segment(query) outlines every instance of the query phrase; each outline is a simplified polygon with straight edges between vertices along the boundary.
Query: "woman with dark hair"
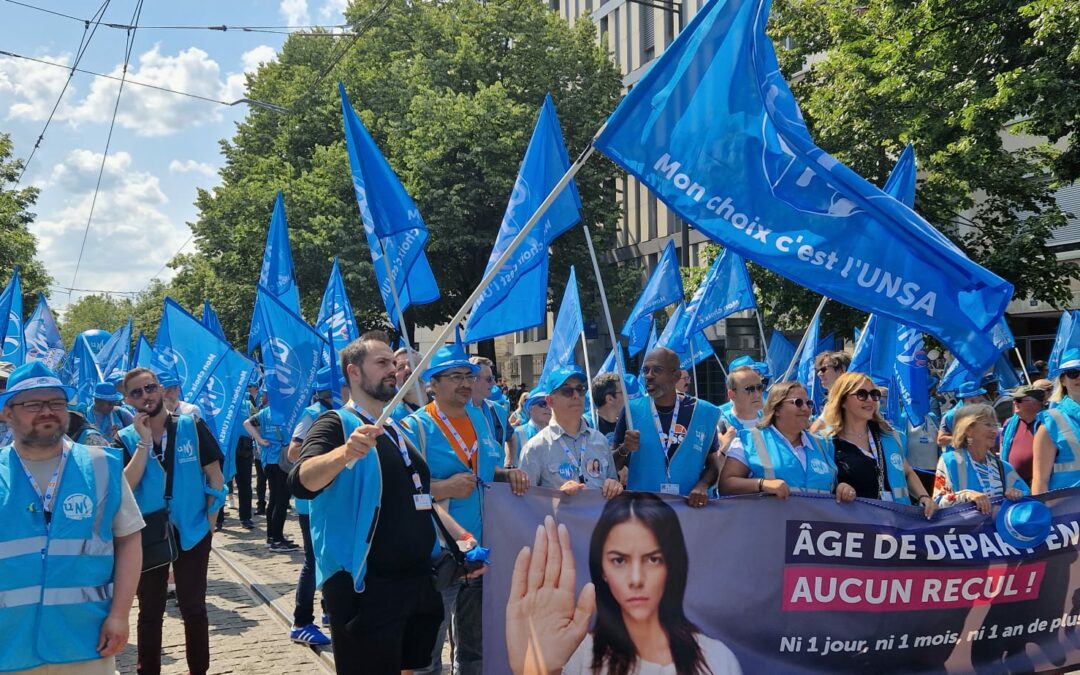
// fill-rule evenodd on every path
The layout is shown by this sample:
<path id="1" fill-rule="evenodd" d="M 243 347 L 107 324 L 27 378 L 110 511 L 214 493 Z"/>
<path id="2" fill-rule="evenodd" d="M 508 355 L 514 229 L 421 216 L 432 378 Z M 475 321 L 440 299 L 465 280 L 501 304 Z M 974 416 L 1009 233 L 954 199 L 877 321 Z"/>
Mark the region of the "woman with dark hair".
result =
<path id="1" fill-rule="evenodd" d="M 557 530 L 550 516 L 538 531 L 532 552 L 524 548 L 515 563 L 508 606 L 506 634 L 511 668 L 516 673 L 556 672 L 603 675 L 738 675 L 742 672 L 735 655 L 721 642 L 703 635 L 684 614 L 683 605 L 689 562 L 681 525 L 673 509 L 655 494 L 626 492 L 608 501 L 592 533 L 589 555 L 591 583 L 585 585 L 575 607 L 574 596 L 575 570 L 567 530 L 562 524 Z M 594 607 L 598 612 L 592 635 L 585 633 Z"/>

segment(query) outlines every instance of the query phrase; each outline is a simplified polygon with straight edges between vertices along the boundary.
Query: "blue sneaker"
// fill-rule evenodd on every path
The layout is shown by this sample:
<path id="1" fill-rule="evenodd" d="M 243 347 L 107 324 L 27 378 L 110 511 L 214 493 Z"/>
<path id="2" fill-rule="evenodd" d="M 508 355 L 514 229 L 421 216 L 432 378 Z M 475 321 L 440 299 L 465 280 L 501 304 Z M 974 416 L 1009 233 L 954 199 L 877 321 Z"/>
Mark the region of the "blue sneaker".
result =
<path id="1" fill-rule="evenodd" d="M 332 641 L 314 624 L 310 624 L 302 627 L 295 627 L 290 630 L 289 639 L 294 642 L 311 646 L 322 646 L 329 645 Z"/>
<path id="2" fill-rule="evenodd" d="M 321 623 L 324 628 L 329 628 L 330 624 L 330 620 L 329 615 L 325 612 L 323 612 L 321 618 Z"/>

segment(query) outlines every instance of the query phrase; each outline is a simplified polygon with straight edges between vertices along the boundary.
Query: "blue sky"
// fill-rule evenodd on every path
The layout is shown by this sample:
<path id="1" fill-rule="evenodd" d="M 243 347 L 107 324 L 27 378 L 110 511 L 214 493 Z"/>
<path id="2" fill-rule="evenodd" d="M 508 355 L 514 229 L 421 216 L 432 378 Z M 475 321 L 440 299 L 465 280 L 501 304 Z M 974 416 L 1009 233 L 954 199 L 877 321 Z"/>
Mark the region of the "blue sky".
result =
<path id="1" fill-rule="evenodd" d="M 227 107 L 133 85 L 125 85 L 105 169 L 77 279 L 72 282 L 119 83 L 112 80 L 76 73 L 22 181 L 41 188 L 31 229 L 39 240 L 39 256 L 54 279 L 50 303 L 58 311 L 85 293 L 62 287 L 121 292 L 142 291 L 156 275 L 166 280 L 173 271 L 161 268 L 178 250 L 191 251 L 189 222 L 196 218 L 195 189 L 217 186 L 217 169 L 223 164 L 217 141 L 231 137 L 236 122 L 247 112 L 244 105 Z M 294 26 L 342 24 L 346 0 L 185 0 L 178 2 L 145 2 L 135 36 L 128 78 L 229 102 L 244 97 L 244 73 L 275 57 L 285 38 L 282 34 L 157 28 L 150 26 Z M 0 131 L 12 134 L 15 157 L 27 158 L 68 76 L 66 69 L 0 55 Z M 84 33 L 83 23 L 0 0 L 0 50 L 71 66 Z M 79 68 L 119 76 L 123 61 L 126 31 L 102 26 L 93 35 Z M 26 4 L 87 19 L 102 4 L 97 0 L 24 0 Z M 129 24 L 137 0 L 111 0 L 102 21 Z"/>

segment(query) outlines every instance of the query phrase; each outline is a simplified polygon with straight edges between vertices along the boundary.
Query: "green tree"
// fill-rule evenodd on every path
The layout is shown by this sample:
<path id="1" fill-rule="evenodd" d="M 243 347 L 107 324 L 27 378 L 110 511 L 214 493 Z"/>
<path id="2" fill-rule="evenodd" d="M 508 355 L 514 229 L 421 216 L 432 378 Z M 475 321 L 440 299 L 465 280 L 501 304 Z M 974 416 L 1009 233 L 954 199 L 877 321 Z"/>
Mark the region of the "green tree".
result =
<path id="1" fill-rule="evenodd" d="M 1045 242 L 1066 219 L 1051 197 L 1056 188 L 1080 178 L 1080 152 L 1076 131 L 1080 116 L 1080 52 L 1076 38 L 1080 25 L 1080 9 L 1072 0 L 921 0 L 910 4 L 882 0 L 776 0 L 771 33 L 792 46 L 778 51 L 782 69 L 788 76 L 814 138 L 821 147 L 878 185 L 882 185 L 904 145 L 913 143 L 920 168 L 915 209 L 956 242 L 973 259 L 1014 284 L 1017 297 L 1031 297 L 1061 306 L 1069 300 L 1068 281 L 1078 277 L 1076 266 L 1059 262 Z M 787 328 L 804 327 L 820 298 L 771 274 L 753 273 L 769 322 Z M 826 328 L 848 335 L 862 314 L 837 306 L 826 312 Z M 1015 134 L 1042 136 L 1050 142 L 1022 142 Z"/>
<path id="2" fill-rule="evenodd" d="M 342 79 L 360 116 L 422 212 L 431 234 L 427 250 L 443 296 L 439 302 L 411 309 L 406 318 L 428 327 L 447 320 L 480 281 L 541 101 L 549 91 L 555 100 L 571 155 L 581 151 L 617 102 L 621 87 L 618 73 L 595 41 L 595 28 L 585 21 L 572 28 L 538 2 L 453 0 L 441 3 L 390 3 L 381 11 L 376 0 L 359 0 L 348 9 L 348 19 L 361 38 L 289 38 L 276 62 L 265 65 L 247 80 L 251 97 L 289 107 L 287 116 L 255 108 L 222 146 L 226 161 L 220 187 L 198 193 L 199 218 L 192 226 L 197 252 L 176 259 L 178 274 L 172 284 L 176 296 L 189 308 L 208 296 L 219 312 L 228 336 L 238 344 L 245 341 L 274 192 L 284 190 L 302 309 L 313 320 L 334 258 L 339 255 L 344 280 L 360 322 L 371 325 L 385 321 L 351 183 L 336 85 Z M 608 161 L 591 161 L 576 178 L 585 206 L 584 218 L 600 250 L 610 249 L 620 209 L 611 186 L 617 171 Z M 577 264 L 587 313 L 600 313 L 581 231 L 578 227 L 560 238 L 551 257 L 551 299 L 560 298 L 570 264 Z M 608 268 L 604 272 L 607 283 L 615 286 L 627 272 Z"/>
<path id="3" fill-rule="evenodd" d="M 113 332 L 122 326 L 132 314 L 134 303 L 129 299 L 100 294 L 84 295 L 66 308 L 59 320 L 59 329 L 65 345 L 70 349 L 78 335 L 84 331 L 92 329 L 100 329 Z"/>
<path id="4" fill-rule="evenodd" d="M 36 215 L 30 211 L 36 201 L 39 190 L 34 187 L 14 187 L 22 167 L 22 162 L 12 158 L 13 145 L 9 134 L 0 133 L 0 288 L 9 282 L 15 265 L 20 267 L 24 300 L 24 309 L 28 314 L 36 305 L 38 292 L 46 292 L 52 280 L 41 263 L 36 259 L 37 241 L 27 228 Z"/>

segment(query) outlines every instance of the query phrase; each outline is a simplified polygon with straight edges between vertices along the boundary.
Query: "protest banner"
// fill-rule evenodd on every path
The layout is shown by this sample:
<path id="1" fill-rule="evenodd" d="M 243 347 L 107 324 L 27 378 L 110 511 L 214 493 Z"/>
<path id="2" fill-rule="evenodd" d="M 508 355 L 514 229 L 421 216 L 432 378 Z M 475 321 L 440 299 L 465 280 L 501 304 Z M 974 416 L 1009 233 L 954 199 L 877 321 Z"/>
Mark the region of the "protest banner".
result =
<path id="1" fill-rule="evenodd" d="M 592 614 L 583 647 L 543 655 L 548 670 L 559 670 L 570 654 L 568 672 L 588 672 L 593 644 L 620 644 L 601 635 L 626 634 L 623 616 L 641 620 L 651 606 L 669 634 L 684 614 L 701 657 L 713 672 L 903 672 L 907 673 L 1030 672 L 1080 663 L 1080 635 L 1075 631 L 1080 613 L 1080 579 L 1074 579 L 1080 544 L 1080 490 L 1070 489 L 1042 497 L 1054 516 L 1049 537 L 1033 550 L 1013 548 L 996 530 L 995 520 L 966 505 L 942 511 L 928 522 L 917 508 L 865 501 L 839 505 L 832 497 L 793 496 L 786 500 L 754 495 L 724 498 L 694 510 L 680 498 L 627 492 L 608 502 L 596 490 L 569 497 L 555 491 L 533 488 L 523 497 L 515 497 L 504 485 L 485 490 L 484 542 L 490 542 L 493 565 L 484 578 L 484 657 L 486 673 L 511 673 L 507 634 L 525 634 L 506 618 L 515 558 L 524 546 L 532 547 L 537 526 L 549 515 L 568 529 L 576 576 L 574 602 L 587 582 L 595 583 L 598 612 Z M 610 549 L 626 522 L 638 529 L 617 554 Z M 526 618 L 538 632 L 544 623 L 543 603 L 537 603 Z M 649 580 L 658 568 L 663 573 L 659 582 Z"/>

